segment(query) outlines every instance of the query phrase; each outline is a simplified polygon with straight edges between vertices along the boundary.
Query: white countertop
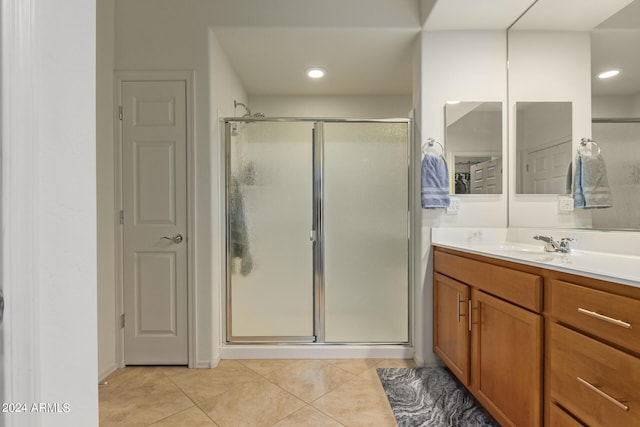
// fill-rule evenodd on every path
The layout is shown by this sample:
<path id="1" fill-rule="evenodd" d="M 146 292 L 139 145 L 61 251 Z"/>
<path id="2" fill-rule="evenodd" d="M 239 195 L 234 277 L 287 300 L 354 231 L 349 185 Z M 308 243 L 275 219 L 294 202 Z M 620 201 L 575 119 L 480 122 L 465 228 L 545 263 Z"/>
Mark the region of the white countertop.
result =
<path id="1" fill-rule="evenodd" d="M 437 246 L 539 267 L 623 284 L 640 288 L 640 256 L 624 255 L 582 250 L 573 250 L 567 254 L 544 251 L 543 244 L 531 244 L 515 243 L 493 239 L 472 239 L 463 240 L 455 238 L 447 238 L 446 233 L 434 233 L 432 237 L 432 244 Z"/>

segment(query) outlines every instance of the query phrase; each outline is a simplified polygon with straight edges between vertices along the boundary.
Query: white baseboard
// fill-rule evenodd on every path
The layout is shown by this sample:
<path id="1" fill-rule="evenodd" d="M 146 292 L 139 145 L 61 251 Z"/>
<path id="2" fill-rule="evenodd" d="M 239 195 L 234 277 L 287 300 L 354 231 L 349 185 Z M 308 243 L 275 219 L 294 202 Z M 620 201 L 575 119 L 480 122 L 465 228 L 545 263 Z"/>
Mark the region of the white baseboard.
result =
<path id="1" fill-rule="evenodd" d="M 217 367 L 220 361 L 220 357 L 217 357 L 212 360 L 203 360 L 197 361 L 195 366 L 194 367 L 194 368 L 199 369 L 209 369 Z"/>
<path id="2" fill-rule="evenodd" d="M 344 345 L 227 345 L 221 348 L 221 359 L 364 359 L 369 358 L 392 359 L 412 359 L 414 355 L 414 348 L 394 345 L 370 346 Z"/>
<path id="3" fill-rule="evenodd" d="M 103 382 L 106 378 L 118 369 L 118 367 L 116 363 L 114 363 L 99 373 L 98 382 L 99 383 Z"/>

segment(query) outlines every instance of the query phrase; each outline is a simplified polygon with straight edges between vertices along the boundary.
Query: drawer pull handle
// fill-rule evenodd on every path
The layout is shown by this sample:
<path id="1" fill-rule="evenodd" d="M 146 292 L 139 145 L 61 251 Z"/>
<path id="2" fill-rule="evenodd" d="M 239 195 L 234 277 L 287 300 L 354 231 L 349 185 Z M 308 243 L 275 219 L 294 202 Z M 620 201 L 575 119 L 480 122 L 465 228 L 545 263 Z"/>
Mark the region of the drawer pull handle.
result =
<path id="1" fill-rule="evenodd" d="M 630 323 L 620 320 L 612 318 L 602 314 L 579 307 L 578 310 L 581 313 L 613 324 L 619 326 L 629 329 L 633 326 Z"/>
<path id="2" fill-rule="evenodd" d="M 628 411 L 629 407 L 618 400 L 612 397 L 606 393 L 602 391 L 597 387 L 591 384 L 587 381 L 580 377 L 576 377 L 578 381 L 599 395 L 615 405 L 624 411 Z"/>

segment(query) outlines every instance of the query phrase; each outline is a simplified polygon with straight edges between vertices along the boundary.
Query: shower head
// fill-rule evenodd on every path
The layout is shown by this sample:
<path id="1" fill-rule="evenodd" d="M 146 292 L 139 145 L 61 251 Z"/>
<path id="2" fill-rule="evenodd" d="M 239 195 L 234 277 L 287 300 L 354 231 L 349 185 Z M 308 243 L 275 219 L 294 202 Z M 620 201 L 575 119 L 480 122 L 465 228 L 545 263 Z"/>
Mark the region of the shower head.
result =
<path id="1" fill-rule="evenodd" d="M 234 109 L 240 106 L 244 108 L 246 112 L 245 113 L 242 117 L 264 117 L 266 116 L 262 113 L 254 113 L 252 114 L 250 109 L 247 105 L 240 102 L 238 102 L 234 100 Z"/>

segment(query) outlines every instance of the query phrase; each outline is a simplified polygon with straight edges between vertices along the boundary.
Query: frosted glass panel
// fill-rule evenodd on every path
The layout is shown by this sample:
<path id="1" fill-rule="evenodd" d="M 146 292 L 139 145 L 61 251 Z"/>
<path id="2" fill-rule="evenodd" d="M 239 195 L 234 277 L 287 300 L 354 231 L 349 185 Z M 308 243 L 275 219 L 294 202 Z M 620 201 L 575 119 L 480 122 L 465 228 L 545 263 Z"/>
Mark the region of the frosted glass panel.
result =
<path id="1" fill-rule="evenodd" d="M 324 127 L 324 183 L 325 301 L 325 338 L 327 342 L 408 342 L 408 243 L 407 220 L 408 175 L 407 164 L 408 123 L 326 123 Z"/>
<path id="2" fill-rule="evenodd" d="M 593 123 L 592 128 L 592 138 L 597 142 L 601 149 L 601 153 L 606 163 L 607 175 L 613 201 L 613 207 L 604 209 L 592 209 L 592 225 L 594 229 L 640 229 L 640 195 L 640 123 L 621 123 Z"/>
<path id="3" fill-rule="evenodd" d="M 255 122 L 251 123 L 232 123 L 230 163 L 231 169 L 231 207 L 230 211 L 231 263 L 231 314 L 232 336 L 313 336 L 313 297 L 312 244 L 309 239 L 309 233 L 312 228 L 312 123 Z"/>

